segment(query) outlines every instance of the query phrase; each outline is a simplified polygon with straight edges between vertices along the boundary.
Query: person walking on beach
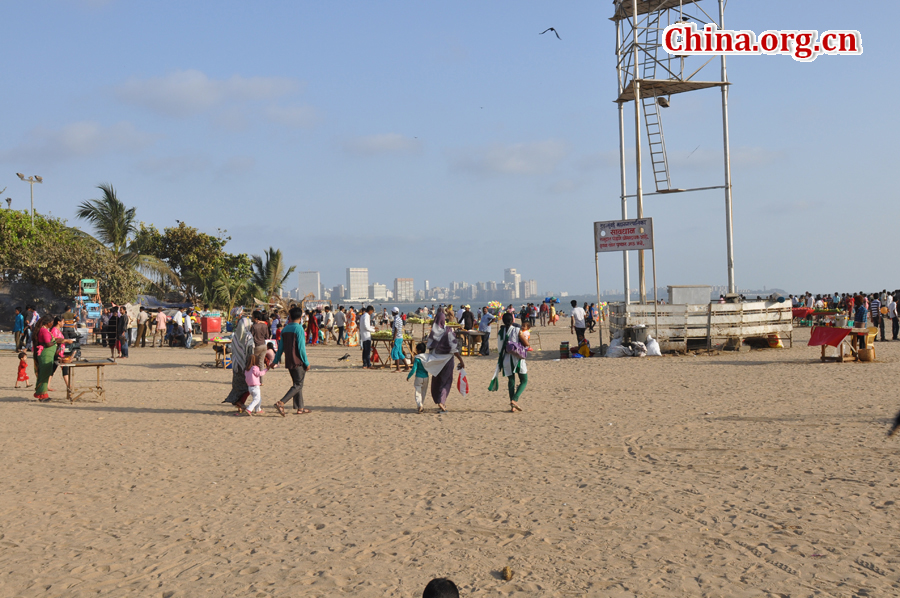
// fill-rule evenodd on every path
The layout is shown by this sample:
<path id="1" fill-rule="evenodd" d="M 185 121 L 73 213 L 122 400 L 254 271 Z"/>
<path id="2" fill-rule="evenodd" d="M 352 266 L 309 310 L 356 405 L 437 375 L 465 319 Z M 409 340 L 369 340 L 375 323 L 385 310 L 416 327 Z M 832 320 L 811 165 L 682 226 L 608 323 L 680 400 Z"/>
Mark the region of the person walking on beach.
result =
<path id="1" fill-rule="evenodd" d="M 22 307 L 16 307 L 15 312 L 13 328 L 12 330 L 14 334 L 15 348 L 16 351 L 20 351 L 24 344 L 25 336 L 24 332 L 25 330 L 25 318 L 22 312 Z"/>
<path id="2" fill-rule="evenodd" d="M 446 325 L 446 314 L 440 310 L 435 317 L 432 328 L 426 343 L 426 347 L 429 352 L 422 357 L 422 364 L 432 377 L 431 390 L 432 399 L 442 413 L 447 411 L 446 402 L 453 384 L 453 360 L 454 356 L 459 361 L 458 369 L 464 369 L 464 363 L 460 353 L 456 336 L 453 330 Z"/>
<path id="3" fill-rule="evenodd" d="M 869 309 L 871 316 L 871 326 L 881 330 L 881 341 L 885 340 L 884 335 L 885 335 L 883 314 L 881 312 L 882 303 L 878 294 L 873 294 L 869 305 Z M 877 339 L 877 330 L 876 331 L 876 341 Z"/>
<path id="4" fill-rule="evenodd" d="M 244 313 L 242 306 L 232 309 L 231 316 L 237 318 L 233 330 L 232 341 L 230 345 L 232 360 L 232 385 L 230 393 L 223 402 L 235 405 L 245 400 L 249 392 L 244 374 L 244 370 L 249 356 L 254 354 L 254 340 L 251 332 L 252 322 Z"/>
<path id="5" fill-rule="evenodd" d="M 578 306 L 576 300 L 572 300 L 571 303 L 572 308 L 570 324 L 571 332 L 576 335 L 577 342 L 578 346 L 584 338 L 586 325 L 586 314 L 584 309 Z"/>
<path id="6" fill-rule="evenodd" d="M 243 406 L 242 401 L 238 401 L 238 410 L 234 415 L 240 415 L 243 410 L 249 417 L 256 413 L 264 413 L 260 407 L 261 399 L 261 379 L 266 373 L 268 369 L 260 369 L 258 364 L 256 355 L 254 354 L 249 356 L 244 374 L 248 389 L 249 397 L 251 401 L 249 405 Z"/>
<path id="7" fill-rule="evenodd" d="M 499 390 L 499 376 L 508 377 L 508 390 L 512 412 L 522 411 L 519 401 L 527 386 L 528 381 L 526 360 L 524 351 L 529 347 L 529 342 L 527 337 L 518 326 L 514 325 L 514 320 L 510 314 L 504 314 L 498 336 L 499 355 L 497 367 L 488 389 L 490 392 Z M 516 387 L 516 374 L 519 378 L 519 387 Z"/>
<path id="8" fill-rule="evenodd" d="M 167 318 L 161 307 L 157 309 L 157 313 L 154 319 L 154 326 L 153 333 L 151 337 L 151 347 L 156 346 L 156 339 L 158 334 L 160 339 L 158 347 L 162 347 L 166 333 L 167 325 Z"/>
<path id="9" fill-rule="evenodd" d="M 392 309 L 393 320 L 392 329 L 393 346 L 391 350 L 390 357 L 396 367 L 395 373 L 399 373 L 401 363 L 405 364 L 405 371 L 409 371 L 410 367 L 403 349 L 404 329 L 404 322 L 400 315 L 398 306 Z"/>
<path id="10" fill-rule="evenodd" d="M 471 348 L 474 346 L 474 337 L 467 333 L 475 328 L 475 317 L 470 308 L 469 304 L 463 306 L 463 310 L 458 320 L 465 332 L 463 338 L 464 344 L 468 350 L 468 354 L 472 354 Z"/>
<path id="11" fill-rule="evenodd" d="M 120 306 L 118 318 L 116 326 L 116 338 L 121 359 L 122 358 L 129 358 L 129 330 L 128 325 L 129 323 L 127 311 L 125 306 Z"/>
<path id="12" fill-rule="evenodd" d="M 896 298 L 892 295 L 887 306 L 888 311 L 886 315 L 891 322 L 892 334 L 892 340 L 894 341 L 898 340 L 898 333 L 900 333 L 900 319 L 898 319 L 898 314 Z"/>
<path id="13" fill-rule="evenodd" d="M 292 382 L 292 386 L 280 401 L 275 402 L 275 408 L 283 418 L 285 414 L 284 405 L 288 400 L 292 398 L 295 414 L 307 414 L 311 411 L 304 406 L 303 387 L 306 373 L 309 369 L 309 362 L 305 348 L 305 333 L 300 323 L 303 315 L 303 310 L 297 306 L 290 310 L 289 315 L 291 322 L 283 328 L 281 340 L 274 360 L 277 364 L 283 354 L 285 358 L 285 365 L 290 375 Z"/>
<path id="14" fill-rule="evenodd" d="M 480 351 L 480 355 L 485 356 L 490 356 L 490 351 L 489 342 L 491 330 L 491 325 L 495 318 L 488 310 L 486 306 L 482 308 L 482 312 L 479 323 L 479 332 L 482 332 Z"/>
<path id="15" fill-rule="evenodd" d="M 109 316 L 105 330 L 105 337 L 111 352 L 111 355 L 110 359 L 114 361 L 116 358 L 116 351 L 117 347 L 119 318 L 117 306 L 112 306 L 109 311 Z"/>
<path id="16" fill-rule="evenodd" d="M 415 346 L 416 352 L 412 369 L 406 379 L 414 378 L 414 394 L 417 407 L 417 413 L 424 412 L 423 402 L 428 387 L 429 375 L 424 365 L 423 361 L 426 350 L 426 343 L 420 342 Z"/>
<path id="17" fill-rule="evenodd" d="M 542 302 L 540 308 L 539 312 L 540 316 L 540 322 L 542 327 L 547 325 L 547 323 L 549 312 L 549 308 L 546 302 Z"/>
<path id="18" fill-rule="evenodd" d="M 371 336 L 375 329 L 372 323 L 372 319 L 374 312 L 373 306 L 369 305 L 365 310 L 360 319 L 359 329 L 361 333 L 359 337 L 362 345 L 363 359 L 363 369 L 371 369 L 371 354 L 372 340 Z"/>
<path id="19" fill-rule="evenodd" d="M 139 345 L 144 349 L 146 345 L 146 340 L 147 330 L 150 318 L 145 308 L 142 305 L 139 309 L 137 337 L 135 343 L 135 347 Z"/>
<path id="20" fill-rule="evenodd" d="M 266 347 L 266 343 L 269 333 L 269 329 L 267 324 L 263 318 L 263 315 L 258 310 L 253 312 L 253 324 L 250 329 L 254 344 L 253 353 L 257 358 L 257 363 L 262 363 L 265 355 Z"/>
<path id="21" fill-rule="evenodd" d="M 337 342 L 334 332 L 334 326 L 335 318 L 330 306 L 325 306 L 323 316 L 323 320 L 324 336 L 323 345 L 327 345 L 329 337 L 336 342 Z"/>
<path id="22" fill-rule="evenodd" d="M 339 306 L 338 310 L 334 315 L 334 326 L 338 332 L 336 342 L 339 346 L 344 344 L 344 339 L 347 317 L 343 306 Z"/>
<path id="23" fill-rule="evenodd" d="M 27 354 L 23 351 L 18 352 L 19 363 L 17 370 L 17 379 L 15 384 L 15 388 L 19 388 L 19 382 L 24 382 L 27 389 L 30 385 L 29 382 Z"/>

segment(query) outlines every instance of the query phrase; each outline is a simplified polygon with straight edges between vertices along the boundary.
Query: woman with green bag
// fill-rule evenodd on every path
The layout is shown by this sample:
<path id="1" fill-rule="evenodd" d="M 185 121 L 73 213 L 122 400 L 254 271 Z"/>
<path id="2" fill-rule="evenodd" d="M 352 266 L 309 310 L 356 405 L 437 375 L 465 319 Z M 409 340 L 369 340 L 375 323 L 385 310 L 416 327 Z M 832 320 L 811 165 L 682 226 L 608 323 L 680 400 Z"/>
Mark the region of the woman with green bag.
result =
<path id="1" fill-rule="evenodd" d="M 497 391 L 499 387 L 499 379 L 500 374 L 508 378 L 508 389 L 510 400 L 511 412 L 521 412 L 522 409 L 518 402 L 527 386 L 527 367 L 525 356 L 529 344 L 527 336 L 522 334 L 521 328 L 513 324 L 514 319 L 512 314 L 506 312 L 502 318 L 502 323 L 498 335 L 499 355 L 497 367 L 488 389 L 490 391 Z M 519 386 L 516 388 L 516 374 L 519 379 Z"/>
<path id="2" fill-rule="evenodd" d="M 49 329 L 53 319 L 45 315 L 36 325 L 37 331 L 34 337 L 33 348 L 33 355 L 35 367 L 36 381 L 34 397 L 43 402 L 51 400 L 48 393 L 49 381 L 55 368 L 54 359 L 57 349 L 57 345 L 74 342 L 74 339 L 53 339 Z"/>

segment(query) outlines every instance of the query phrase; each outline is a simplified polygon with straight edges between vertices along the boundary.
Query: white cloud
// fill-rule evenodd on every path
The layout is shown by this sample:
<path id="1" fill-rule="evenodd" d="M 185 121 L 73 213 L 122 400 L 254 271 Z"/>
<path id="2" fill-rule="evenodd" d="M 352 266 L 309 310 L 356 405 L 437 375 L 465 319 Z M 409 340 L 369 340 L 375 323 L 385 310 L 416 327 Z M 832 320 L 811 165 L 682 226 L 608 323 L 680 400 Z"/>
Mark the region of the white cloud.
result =
<path id="1" fill-rule="evenodd" d="M 15 148 L 0 152 L 0 160 L 19 159 L 32 159 L 42 161 L 62 160 L 116 152 L 136 152 L 150 145 L 156 140 L 157 136 L 137 130 L 130 122 L 120 122 L 110 126 L 104 126 L 94 121 L 83 121 L 69 124 L 57 130 L 53 130 L 40 127 L 35 129 L 29 134 L 28 139 Z"/>
<path id="2" fill-rule="evenodd" d="M 291 78 L 269 77 L 254 77 L 246 78 L 239 75 L 234 75 L 227 79 L 212 79 L 202 72 L 196 70 L 175 71 L 166 76 L 143 79 L 133 78 L 116 88 L 117 96 L 124 102 L 140 106 L 155 112 L 170 116 L 183 117 L 194 115 L 227 103 L 266 100 L 273 100 L 295 92 L 301 87 L 299 81 Z"/>
<path id="3" fill-rule="evenodd" d="M 369 156 L 385 154 L 414 153 L 422 150 L 422 144 L 418 139 L 412 138 L 396 133 L 383 134 L 361 137 L 349 140 L 344 143 L 344 149 L 349 152 L 357 154 Z"/>
<path id="4" fill-rule="evenodd" d="M 552 173 L 569 152 L 567 145 L 558 139 L 506 145 L 497 144 L 480 148 L 473 148 L 456 152 L 451 155 L 451 161 L 457 169 L 482 174 L 541 175 Z"/>
<path id="5" fill-rule="evenodd" d="M 299 128 L 305 128 L 313 126 L 316 122 L 318 118 L 317 112 L 313 107 L 304 105 L 285 106 L 271 105 L 266 110 L 266 115 L 271 121 L 288 127 Z"/>

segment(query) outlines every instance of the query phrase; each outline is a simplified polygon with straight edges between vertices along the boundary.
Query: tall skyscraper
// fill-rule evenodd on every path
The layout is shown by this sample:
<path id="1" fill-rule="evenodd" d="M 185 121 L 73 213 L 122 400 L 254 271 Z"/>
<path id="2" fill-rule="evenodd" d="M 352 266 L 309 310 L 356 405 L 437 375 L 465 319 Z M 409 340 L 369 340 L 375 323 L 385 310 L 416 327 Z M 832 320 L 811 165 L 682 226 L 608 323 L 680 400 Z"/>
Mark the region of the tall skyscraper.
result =
<path id="1" fill-rule="evenodd" d="M 331 295 L 331 301 L 335 303 L 341 302 L 345 299 L 346 293 L 345 288 L 343 284 L 334 286 Z"/>
<path id="2" fill-rule="evenodd" d="M 504 282 L 508 284 L 512 285 L 514 295 L 511 299 L 519 299 L 519 292 L 521 280 L 521 275 L 517 273 L 516 268 L 509 268 L 504 271 Z"/>
<path id="3" fill-rule="evenodd" d="M 347 268 L 346 272 L 347 280 L 347 299 L 350 301 L 364 301 L 368 299 L 368 268 Z"/>
<path id="4" fill-rule="evenodd" d="M 430 291 L 430 282 L 429 280 L 425 280 L 424 283 L 424 289 L 426 292 Z"/>
<path id="5" fill-rule="evenodd" d="M 414 278 L 396 278 L 394 281 L 394 301 L 400 303 L 415 302 Z"/>
<path id="6" fill-rule="evenodd" d="M 320 272 L 316 271 L 306 271 L 298 273 L 298 290 L 297 288 L 298 299 L 303 299 L 309 294 L 313 294 L 317 299 L 321 297 L 321 290 Z"/>

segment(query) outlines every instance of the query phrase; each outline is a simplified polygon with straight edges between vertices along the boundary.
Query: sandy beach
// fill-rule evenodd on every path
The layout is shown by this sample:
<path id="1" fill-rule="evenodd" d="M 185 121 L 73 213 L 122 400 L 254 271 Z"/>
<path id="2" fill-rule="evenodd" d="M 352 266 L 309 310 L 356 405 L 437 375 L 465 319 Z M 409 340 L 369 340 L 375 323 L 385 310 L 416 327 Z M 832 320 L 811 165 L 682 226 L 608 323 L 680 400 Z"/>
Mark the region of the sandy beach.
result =
<path id="1" fill-rule="evenodd" d="M 794 349 L 637 359 L 553 360 L 560 340 L 570 340 L 567 326 L 551 330 L 538 328 L 545 353 L 529 362 L 529 387 L 522 401 L 525 413 L 509 414 L 506 392 L 486 392 L 495 359 L 466 358 L 473 395 L 450 397 L 448 414 L 415 414 L 412 385 L 403 374 L 361 371 L 358 348 L 349 365 L 338 362 L 344 347 L 313 347 L 305 394 L 310 415 L 279 417 L 270 406 L 290 386 L 284 369 L 267 374 L 262 391 L 265 416 L 238 418 L 221 401 L 229 390 L 230 371 L 211 368 L 213 349 L 132 349 L 130 358 L 107 370 L 108 402 L 65 402 L 60 372 L 54 378 L 51 404 L 29 401 L 32 390 L 13 390 L 16 356 L 4 351 L 0 446 L 5 457 L 0 544 L 0 596 L 192 596 L 419 596 L 429 578 L 448 575 L 466 596 L 767 596 L 889 596 L 898 591 L 897 457 L 900 445 L 884 435 L 900 401 L 890 389 L 900 361 L 900 343 L 877 343 L 878 363 L 821 364 L 818 348 L 806 348 L 807 330 L 796 330 Z M 90 347 L 85 356 L 101 359 L 106 349 Z M 514 578 L 504 582 L 498 572 L 508 565 Z"/>

